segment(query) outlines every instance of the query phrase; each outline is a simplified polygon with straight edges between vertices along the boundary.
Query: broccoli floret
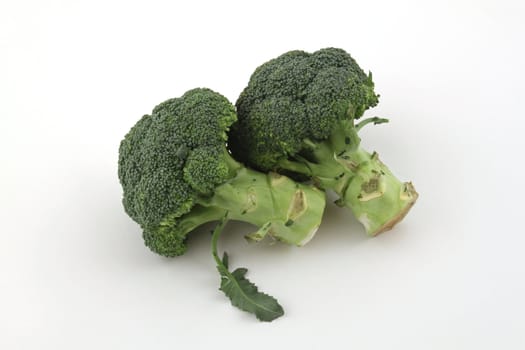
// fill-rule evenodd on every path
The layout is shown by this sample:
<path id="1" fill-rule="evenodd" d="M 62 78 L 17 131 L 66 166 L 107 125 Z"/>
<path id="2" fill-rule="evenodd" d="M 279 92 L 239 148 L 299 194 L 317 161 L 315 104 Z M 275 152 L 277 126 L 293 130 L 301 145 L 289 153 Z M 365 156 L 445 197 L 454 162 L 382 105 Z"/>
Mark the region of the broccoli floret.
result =
<path id="1" fill-rule="evenodd" d="M 232 126 L 229 145 L 234 157 L 257 169 L 264 171 L 273 171 L 311 178 L 320 188 L 334 190 L 339 196 L 338 205 L 350 208 L 365 227 L 368 233 L 373 235 L 391 228 L 404 217 L 416 200 L 418 195 L 411 183 L 401 183 L 378 158 L 377 153 L 370 154 L 360 147 L 360 139 L 357 133 L 361 127 L 369 123 L 379 124 L 388 120 L 375 117 L 356 122 L 368 108 L 377 106 L 379 96 L 375 93 L 371 73 L 365 74 L 352 57 L 342 49 L 326 48 L 310 54 L 302 51 L 291 51 L 267 62 L 256 69 L 236 103 L 239 120 Z"/>
<path id="2" fill-rule="evenodd" d="M 237 118 L 234 106 L 223 96 L 208 89 L 201 88 L 188 91 L 181 97 L 168 100 L 155 107 L 150 115 L 143 116 L 120 143 L 118 175 L 123 188 L 123 205 L 129 216 L 141 226 L 145 243 L 152 251 L 165 256 L 175 256 L 183 254 L 186 250 L 185 242 L 188 233 L 204 223 L 221 219 L 227 211 L 230 219 L 244 221 L 258 226 L 260 230 L 248 236 L 256 241 L 268 234 L 277 239 L 292 244 L 303 245 L 312 237 L 320 223 L 325 203 L 324 196 L 321 191 L 297 183 L 288 178 L 273 173 L 265 174 L 247 168 L 232 158 L 226 147 L 228 129 Z"/>

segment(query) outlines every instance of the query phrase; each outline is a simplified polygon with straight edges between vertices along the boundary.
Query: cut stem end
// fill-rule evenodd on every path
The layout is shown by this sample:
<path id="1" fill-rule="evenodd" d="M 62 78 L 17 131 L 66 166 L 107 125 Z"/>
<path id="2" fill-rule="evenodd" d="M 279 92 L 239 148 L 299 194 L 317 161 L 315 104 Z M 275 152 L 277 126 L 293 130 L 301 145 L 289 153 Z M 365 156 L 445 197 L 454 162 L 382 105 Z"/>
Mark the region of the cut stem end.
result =
<path id="1" fill-rule="evenodd" d="M 411 182 L 406 182 L 408 183 L 404 183 L 406 190 L 405 192 L 409 199 L 401 210 L 389 220 L 375 231 L 367 232 L 370 236 L 375 236 L 381 233 L 391 230 L 397 223 L 401 222 L 408 213 L 415 203 L 419 195 Z"/>

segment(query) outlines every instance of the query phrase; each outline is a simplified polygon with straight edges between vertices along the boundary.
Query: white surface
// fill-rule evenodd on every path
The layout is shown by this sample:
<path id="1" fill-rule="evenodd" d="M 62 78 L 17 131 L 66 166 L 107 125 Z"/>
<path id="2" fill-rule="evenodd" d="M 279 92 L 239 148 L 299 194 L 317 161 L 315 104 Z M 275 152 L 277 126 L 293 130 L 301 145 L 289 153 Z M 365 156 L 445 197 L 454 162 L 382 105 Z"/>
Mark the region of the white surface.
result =
<path id="1" fill-rule="evenodd" d="M 523 349 L 525 345 L 525 258 L 523 166 L 524 5 L 518 1 L 385 1 L 259 2 L 197 1 L 193 2 L 29 1 L 9 1 L 0 3 L 0 349 L 173 349 L 177 348 L 318 349 Z M 421 199 L 401 225 L 391 232 L 369 240 L 350 213 L 329 205 L 323 225 L 309 245 L 301 249 L 279 245 L 249 245 L 241 238 L 248 226 L 230 224 L 232 235 L 220 243 L 232 256 L 232 265 L 249 267 L 249 277 L 282 302 L 287 315 L 271 324 L 258 323 L 252 316 L 235 310 L 217 289 L 219 280 L 209 249 L 209 237 L 205 229 L 191 236 L 187 255 L 170 261 L 150 253 L 142 244 L 139 228 L 123 213 L 116 171 L 117 149 L 121 138 L 142 114 L 150 112 L 154 105 L 196 86 L 208 86 L 235 100 L 255 66 L 290 49 L 314 50 L 331 45 L 351 52 L 365 70 L 372 69 L 381 103 L 367 114 L 391 118 L 391 124 L 368 128 L 363 132 L 364 146 L 377 152 L 401 179 L 414 181 Z"/>

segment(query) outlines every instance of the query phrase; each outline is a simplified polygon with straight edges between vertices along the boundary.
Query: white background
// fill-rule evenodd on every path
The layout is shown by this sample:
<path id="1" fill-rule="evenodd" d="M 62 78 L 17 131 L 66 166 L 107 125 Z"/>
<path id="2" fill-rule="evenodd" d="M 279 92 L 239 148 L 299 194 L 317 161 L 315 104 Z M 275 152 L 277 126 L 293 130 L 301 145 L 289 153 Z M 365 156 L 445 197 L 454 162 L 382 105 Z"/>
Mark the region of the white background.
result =
<path id="1" fill-rule="evenodd" d="M 225 349 L 525 349 L 524 166 L 524 5 L 519 1 L 271 1 L 121 1 L 1 1 L 0 8 L 0 349 Z M 229 224 L 231 235 L 221 241 L 221 249 L 230 252 L 232 265 L 249 267 L 249 277 L 267 292 L 278 298 L 287 314 L 273 323 L 258 323 L 252 316 L 232 308 L 218 289 L 219 278 L 210 253 L 208 227 L 192 234 L 187 255 L 174 259 L 159 258 L 143 246 L 140 230 L 123 212 L 117 172 L 117 151 L 120 140 L 133 124 L 158 103 L 194 87 L 207 86 L 235 101 L 254 68 L 267 60 L 292 49 L 314 50 L 332 45 L 350 52 L 365 70 L 372 70 L 381 105 L 366 114 L 388 117 L 392 123 L 363 130 L 363 146 L 378 153 L 400 179 L 413 181 L 421 197 L 403 223 L 388 233 L 370 240 L 350 213 L 329 205 L 317 235 L 305 248 L 246 243 L 241 236 L 251 227 L 240 224 Z"/>

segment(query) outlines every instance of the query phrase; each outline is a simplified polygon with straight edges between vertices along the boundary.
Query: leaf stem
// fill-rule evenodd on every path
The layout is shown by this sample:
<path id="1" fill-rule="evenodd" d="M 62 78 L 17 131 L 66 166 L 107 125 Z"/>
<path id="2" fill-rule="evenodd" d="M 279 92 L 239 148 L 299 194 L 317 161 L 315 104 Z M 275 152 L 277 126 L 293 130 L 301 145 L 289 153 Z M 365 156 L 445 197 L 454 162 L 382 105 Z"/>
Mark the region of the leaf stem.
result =
<path id="1" fill-rule="evenodd" d="M 226 268 L 221 260 L 218 255 L 217 250 L 217 244 L 219 237 L 222 232 L 224 227 L 226 224 L 228 220 L 228 212 L 226 212 L 219 222 L 218 224 L 213 231 L 212 236 L 212 253 L 217 265 Z"/>
<path id="2" fill-rule="evenodd" d="M 373 118 L 368 118 L 361 121 L 355 125 L 356 132 L 357 131 L 358 131 L 366 125 L 370 123 L 374 123 L 374 125 L 385 123 L 389 122 L 389 120 L 385 118 L 375 117 L 371 117 Z"/>

